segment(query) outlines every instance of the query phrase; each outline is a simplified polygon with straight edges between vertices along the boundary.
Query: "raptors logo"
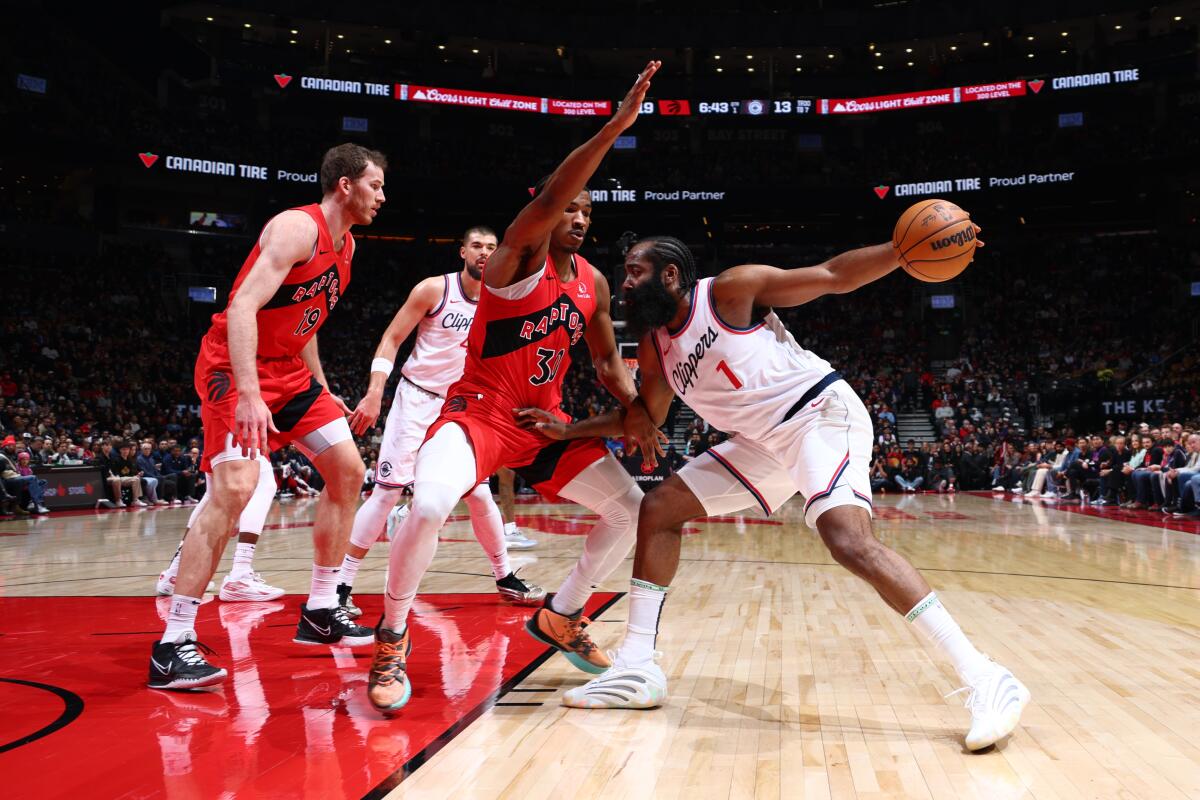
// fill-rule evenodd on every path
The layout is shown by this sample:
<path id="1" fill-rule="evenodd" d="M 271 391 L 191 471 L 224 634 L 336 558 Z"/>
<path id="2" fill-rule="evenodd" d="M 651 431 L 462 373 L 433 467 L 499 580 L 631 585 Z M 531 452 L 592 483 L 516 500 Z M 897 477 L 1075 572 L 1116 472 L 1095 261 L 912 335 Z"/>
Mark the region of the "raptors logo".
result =
<path id="1" fill-rule="evenodd" d="M 466 397 L 459 395 L 448 399 L 442 410 L 447 413 L 456 413 L 466 411 L 467 403 Z"/>
<path id="2" fill-rule="evenodd" d="M 228 392 L 231 386 L 231 379 L 225 372 L 214 372 L 210 376 L 207 382 L 207 398 L 210 403 L 217 402 L 223 399 Z"/>

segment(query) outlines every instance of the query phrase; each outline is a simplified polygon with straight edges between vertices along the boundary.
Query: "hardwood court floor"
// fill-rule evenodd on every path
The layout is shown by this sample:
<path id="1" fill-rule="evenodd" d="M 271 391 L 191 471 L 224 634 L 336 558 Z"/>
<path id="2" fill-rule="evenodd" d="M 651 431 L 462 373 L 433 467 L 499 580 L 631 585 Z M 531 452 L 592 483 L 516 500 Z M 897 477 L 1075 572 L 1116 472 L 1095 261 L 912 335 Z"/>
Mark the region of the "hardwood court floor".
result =
<path id="1" fill-rule="evenodd" d="M 686 530 L 682 565 L 664 612 L 660 644 L 672 694 L 665 708 L 647 712 L 581 711 L 559 706 L 560 692 L 585 678 L 557 655 L 540 663 L 513 632 L 504 665 L 472 672 L 485 702 L 461 713 L 435 745 L 408 759 L 399 743 L 415 733 L 417 714 L 383 722 L 359 701 L 366 657 L 308 658 L 303 688 L 278 666 L 296 661 L 283 641 L 297 597 L 285 598 L 288 610 L 241 642 L 278 660 L 253 666 L 270 712 L 282 715 L 300 693 L 309 704 L 295 725 L 276 725 L 274 737 L 300 729 L 296 770 L 276 769 L 270 782 L 187 783 L 189 771 L 220 770 L 208 737 L 174 738 L 133 770 L 139 797 L 195 795 L 236 797 L 723 798 L 761 797 L 1200 798 L 1200 745 L 1193 734 L 1200 720 L 1200 534 L 1156 526 L 1153 515 L 1092 516 L 998 497 L 876 497 L 878 535 L 918 565 L 976 645 L 1021 676 L 1034 695 L 1020 728 L 1007 744 L 989 753 L 967 754 L 960 744 L 967 721 L 955 676 L 869 588 L 835 565 L 801 519 L 797 500 L 768 521 L 752 514 L 695 522 Z M 11 620 L 52 604 L 12 598 L 146 596 L 177 541 L 187 510 L 167 509 L 0 523 L 0 634 L 22 629 Z M 169 709 L 170 724 L 245 725 L 245 714 L 220 715 L 244 702 L 243 663 L 213 638 L 234 673 L 217 712 L 139 688 L 149 636 L 106 644 L 102 657 L 114 661 L 107 693 L 138 709 L 142 726 L 161 724 L 141 706 L 154 701 Z M 591 517 L 576 505 L 521 505 L 522 524 L 540 543 L 538 549 L 512 556 L 530 578 L 554 589 L 574 562 Z M 434 566 L 421 587 L 429 607 L 463 615 L 475 602 L 446 599 L 451 592 L 484 596 L 492 591 L 487 566 L 465 520 L 447 526 Z M 301 596 L 307 589 L 313 502 L 291 502 L 275 506 L 255 564 L 269 581 Z M 442 625 L 418 626 L 415 648 L 438 652 L 423 680 L 448 687 L 447 673 L 480 662 L 485 630 L 474 639 L 461 619 L 462 647 L 447 647 Z M 65 730 L 5 752 L 20 695 L 0 689 L 0 780 L 8 781 L 15 756 L 61 742 L 64 774 L 73 770 Z M 368 621 L 378 612 L 386 554 L 382 544 L 369 556 L 357 582 Z M 600 646 L 616 646 L 622 634 L 628 601 L 619 598 L 591 628 Z M 29 679 L 16 665 L 21 635 L 0 635 L 0 679 Z M 73 691 L 74 667 L 39 664 L 47 682 Z M 340 721 L 322 729 L 308 709 L 323 703 Z M 57 638 L 78 639 L 87 632 L 67 629 L 40 643 L 50 662 Z M 629 560 L 600 589 L 626 591 Z M 43 773 L 41 797 L 60 796 L 52 770 Z M 356 747 L 370 766 L 347 778 Z M 95 785 L 71 797 L 116 795 Z M 200 609 L 216 629 L 218 602 Z M 152 599 L 146 598 L 148 628 L 158 627 Z M 82 725 L 95 702 L 83 692 Z M 378 768 L 385 756 L 397 761 L 391 775 Z"/>

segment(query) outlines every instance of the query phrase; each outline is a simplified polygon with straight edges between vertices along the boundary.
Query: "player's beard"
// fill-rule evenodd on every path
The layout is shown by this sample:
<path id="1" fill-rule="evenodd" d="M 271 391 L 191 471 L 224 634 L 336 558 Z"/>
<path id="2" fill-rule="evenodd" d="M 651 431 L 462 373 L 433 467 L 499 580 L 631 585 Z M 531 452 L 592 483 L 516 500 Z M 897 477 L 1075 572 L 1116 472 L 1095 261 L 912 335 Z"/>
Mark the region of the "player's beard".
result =
<path id="1" fill-rule="evenodd" d="M 481 280 L 484 267 L 475 263 L 467 262 L 465 266 L 468 273 L 473 280 Z"/>
<path id="2" fill-rule="evenodd" d="M 629 332 L 638 341 L 648 332 L 655 328 L 665 326 L 676 315 L 678 308 L 678 301 L 663 284 L 660 273 L 650 280 L 626 292 L 626 321 Z"/>

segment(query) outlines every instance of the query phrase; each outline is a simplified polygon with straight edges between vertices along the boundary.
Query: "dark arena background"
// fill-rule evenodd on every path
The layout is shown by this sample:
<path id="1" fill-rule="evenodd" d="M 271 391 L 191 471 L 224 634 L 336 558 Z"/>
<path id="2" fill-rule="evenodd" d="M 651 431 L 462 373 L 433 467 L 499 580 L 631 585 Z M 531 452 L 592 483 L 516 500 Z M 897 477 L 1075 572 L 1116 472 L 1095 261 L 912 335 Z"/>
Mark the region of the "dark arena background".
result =
<path id="1" fill-rule="evenodd" d="M 625 2 L 585 4 L 267 2 L 143 6 L 26 4 L 8 9 L 0 97 L 10 144 L 0 152 L 0 685 L 0 785 L 10 798 L 660 798 L 1200 798 L 1200 240 L 1199 3 L 1073 2 Z M 800 346 L 828 360 L 864 402 L 874 428 L 870 472 L 874 536 L 918 567 L 978 649 L 1013 671 L 1033 695 L 1011 737 L 977 753 L 962 744 L 970 720 L 954 669 L 804 524 L 805 499 L 684 523 L 681 558 L 656 641 L 671 694 L 656 711 L 586 710 L 562 706 L 563 694 L 589 679 L 524 628 L 533 611 L 499 597 L 464 504 L 450 516 L 412 610 L 411 703 L 388 718 L 367 702 L 370 648 L 296 646 L 291 638 L 310 575 L 319 494 L 331 479 L 294 447 L 271 454 L 276 490 L 250 572 L 272 599 L 224 597 L 236 545 L 230 544 L 196 618 L 196 633 L 229 678 L 204 692 L 147 689 L 146 656 L 173 610 L 162 578 L 209 483 L 199 466 L 205 445 L 193 372 L 202 339 L 264 225 L 281 210 L 322 200 L 319 170 L 326 149 L 350 141 L 386 154 L 385 201 L 373 223 L 354 227 L 353 275 L 319 339 L 327 387 L 353 410 L 367 392 L 375 346 L 418 281 L 463 270 L 463 231 L 482 224 L 503 235 L 539 180 L 605 125 L 648 60 L 663 61 L 637 116 L 590 178 L 591 224 L 580 252 L 609 280 L 615 334 L 627 367 L 639 367 L 626 325 L 625 252 L 641 236 L 674 235 L 691 249 L 701 279 L 742 263 L 807 268 L 854 248 L 887 242 L 906 208 L 937 198 L 968 211 L 984 244 L 961 275 L 942 283 L 919 282 L 900 268 L 860 289 L 775 311 Z M 598 514 L 516 478 L 515 521 L 529 548 L 507 551 L 524 580 L 554 591 L 573 568 Z M 676 399 L 665 418 L 666 454 L 653 470 L 615 438 L 607 447 L 647 493 L 729 437 Z M 584 606 L 598 648 L 617 649 L 629 618 L 632 550 Z M 617 408 L 581 339 L 563 383 L 562 412 L 580 421 Z M 376 425 L 354 439 L 366 472 L 356 506 L 386 478 L 379 449 L 412 336 L 398 352 Z M 368 627 L 381 618 L 391 543 L 384 540 L 362 562 L 353 596 Z"/>

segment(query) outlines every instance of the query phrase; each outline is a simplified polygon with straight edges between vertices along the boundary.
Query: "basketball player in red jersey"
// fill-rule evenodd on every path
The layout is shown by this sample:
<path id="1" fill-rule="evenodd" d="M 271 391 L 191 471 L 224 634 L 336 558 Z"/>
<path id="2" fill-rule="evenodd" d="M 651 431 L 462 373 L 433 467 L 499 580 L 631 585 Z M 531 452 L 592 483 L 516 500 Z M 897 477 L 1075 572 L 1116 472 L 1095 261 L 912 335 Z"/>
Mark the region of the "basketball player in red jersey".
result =
<path id="1" fill-rule="evenodd" d="M 284 211 L 268 222 L 235 280 L 226 310 L 216 315 L 202 343 L 194 374 L 205 437 L 203 470 L 212 475 L 211 502 L 195 521 L 184 546 L 165 633 L 152 650 L 148 686 L 165 689 L 192 689 L 221 683 L 227 671 L 208 664 L 201 653 L 212 651 L 196 641 L 193 620 L 228 539 L 259 480 L 259 455 L 294 442 L 306 452 L 326 481 L 313 525 L 314 561 L 310 594 L 302 609 L 294 641 L 305 644 L 369 644 L 373 631 L 353 624 L 337 604 L 336 586 L 364 471 L 346 419 L 346 404 L 329 393 L 318 355 L 316 334 L 340 299 L 350 279 L 354 244 L 349 228 L 371 223 L 385 199 L 383 189 L 386 161 L 381 153 L 346 143 L 326 152 L 320 169 L 322 202 Z"/>
<path id="2" fill-rule="evenodd" d="M 658 448 L 657 430 L 638 398 L 633 379 L 619 355 L 609 313 L 610 289 L 603 275 L 577 254 L 590 224 L 591 199 L 584 186 L 618 136 L 634 122 L 659 62 L 649 62 L 608 124 L 575 151 L 535 189 L 533 200 L 518 214 L 485 267 L 479 304 L 468 338 L 467 360 L 462 378 L 450 388 L 440 416 L 430 427 L 416 460 L 413 500 L 408 517 L 394 534 L 384 612 L 376 631 L 376 650 L 367 688 L 370 701 L 387 714 L 406 705 L 412 690 L 405 669 L 411 643 L 406 621 L 420 581 L 436 550 L 437 532 L 460 499 L 500 466 L 509 466 L 543 494 L 561 496 L 594 510 L 601 518 L 587 536 L 583 554 L 557 593 L 549 595 L 526 627 L 532 635 L 564 652 L 575 667 L 598 674 L 610 665 L 585 632 L 582 609 L 593 588 L 624 559 L 633 543 L 642 492 L 599 440 L 555 442 L 515 424 L 514 409 L 532 406 L 557 409 L 561 401 L 562 379 L 570 364 L 570 347 L 585 338 L 599 378 L 626 409 L 624 435 L 645 448 Z"/>

